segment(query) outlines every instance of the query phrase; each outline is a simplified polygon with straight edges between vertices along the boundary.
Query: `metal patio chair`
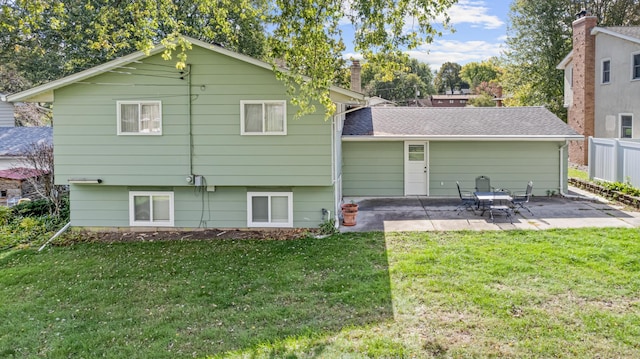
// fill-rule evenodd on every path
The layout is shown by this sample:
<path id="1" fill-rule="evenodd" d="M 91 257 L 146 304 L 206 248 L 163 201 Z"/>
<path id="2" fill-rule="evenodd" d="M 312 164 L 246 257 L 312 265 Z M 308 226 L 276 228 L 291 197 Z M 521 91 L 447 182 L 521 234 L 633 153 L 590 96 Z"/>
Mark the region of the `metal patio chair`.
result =
<path id="1" fill-rule="evenodd" d="M 494 190 L 493 189 L 490 184 L 490 178 L 485 176 L 478 176 L 480 177 L 476 177 L 475 181 L 476 189 L 477 192 L 491 192 Z"/>
<path id="2" fill-rule="evenodd" d="M 527 205 L 529 201 L 532 194 L 533 182 L 529 181 L 526 188 L 526 192 L 514 192 L 512 196 L 513 198 L 512 203 L 514 207 L 514 211 L 518 211 L 518 209 L 526 209 L 532 216 L 533 214 L 530 209 Z"/>
<path id="3" fill-rule="evenodd" d="M 475 212 L 474 208 L 473 208 L 476 204 L 476 200 L 473 194 L 469 191 L 462 191 L 460 187 L 460 185 L 458 181 L 456 181 L 456 183 L 459 195 L 461 201 L 459 205 L 457 206 L 456 210 L 458 214 L 459 215 L 462 209 L 470 209 Z"/>

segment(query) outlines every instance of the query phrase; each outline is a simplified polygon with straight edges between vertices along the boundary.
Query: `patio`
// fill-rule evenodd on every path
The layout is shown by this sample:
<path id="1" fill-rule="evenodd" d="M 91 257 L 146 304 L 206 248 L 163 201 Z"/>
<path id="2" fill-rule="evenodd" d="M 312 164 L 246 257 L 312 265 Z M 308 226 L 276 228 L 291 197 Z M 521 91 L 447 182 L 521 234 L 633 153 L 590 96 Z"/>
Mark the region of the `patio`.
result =
<path id="1" fill-rule="evenodd" d="M 455 198 L 403 197 L 387 198 L 345 198 L 345 204 L 352 201 L 360 205 L 356 225 L 351 227 L 340 225 L 340 232 L 354 232 L 377 231 L 391 232 L 398 231 L 440 231 L 463 230 L 511 230 L 515 229 L 542 230 L 556 228 L 609 227 L 640 227 L 640 213 L 626 208 L 570 186 L 570 195 L 581 198 L 579 199 L 560 197 L 532 197 L 528 206 L 534 214 L 521 210 L 515 214 L 512 225 L 505 215 L 495 215 L 495 223 L 491 221 L 488 212 L 481 216 L 481 210 L 473 211 L 469 210 L 455 211 L 461 199 Z"/>

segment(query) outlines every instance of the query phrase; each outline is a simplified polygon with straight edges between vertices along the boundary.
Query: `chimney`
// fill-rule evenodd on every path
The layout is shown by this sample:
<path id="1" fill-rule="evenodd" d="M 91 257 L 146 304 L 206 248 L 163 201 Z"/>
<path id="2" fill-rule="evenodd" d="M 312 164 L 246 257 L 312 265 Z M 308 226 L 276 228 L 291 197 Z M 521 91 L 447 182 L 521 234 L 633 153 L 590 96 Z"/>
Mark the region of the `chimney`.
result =
<path id="1" fill-rule="evenodd" d="M 352 64 L 350 69 L 351 75 L 350 83 L 351 83 L 350 87 L 352 91 L 356 92 L 361 93 L 361 67 L 359 61 L 360 60 L 352 60 Z"/>
<path id="2" fill-rule="evenodd" d="M 575 130 L 586 137 L 594 136 L 595 100 L 595 38 L 590 32 L 597 24 L 597 17 L 593 16 L 587 11 L 582 11 L 577 14 L 578 19 L 572 23 L 573 31 L 573 55 L 572 62 L 573 74 L 572 78 L 573 98 L 572 103 L 568 110 L 568 124 Z M 571 141 L 569 147 L 569 158 L 571 162 L 583 165 L 588 165 L 588 141 Z"/>
<path id="3" fill-rule="evenodd" d="M 503 90 L 502 86 L 497 86 L 496 89 L 495 99 L 496 101 L 496 107 L 503 107 L 503 102 L 502 104 L 503 98 L 502 99 L 503 94 Z"/>

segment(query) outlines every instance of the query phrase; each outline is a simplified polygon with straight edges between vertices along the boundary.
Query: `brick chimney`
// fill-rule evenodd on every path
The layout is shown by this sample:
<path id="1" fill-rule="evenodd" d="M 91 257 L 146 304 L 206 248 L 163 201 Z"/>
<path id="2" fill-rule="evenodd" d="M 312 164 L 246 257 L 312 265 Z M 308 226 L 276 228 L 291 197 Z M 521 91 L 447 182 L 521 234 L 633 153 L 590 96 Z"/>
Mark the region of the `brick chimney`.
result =
<path id="1" fill-rule="evenodd" d="M 502 86 L 497 86 L 494 100 L 496 101 L 496 107 L 503 107 L 503 90 Z"/>
<path id="2" fill-rule="evenodd" d="M 595 109 L 595 36 L 591 35 L 591 31 L 597 24 L 597 18 L 586 11 L 578 13 L 579 18 L 572 23 L 573 31 L 572 81 L 573 95 L 572 105 L 568 108 L 568 124 L 579 133 L 585 136 L 586 141 L 571 141 L 569 145 L 569 161 L 583 165 L 588 165 L 588 143 L 586 137 L 594 135 Z"/>
<path id="3" fill-rule="evenodd" d="M 353 60 L 352 63 L 350 70 L 351 74 L 350 83 L 350 87 L 352 91 L 356 92 L 361 93 L 361 67 L 359 61 L 360 60 Z"/>

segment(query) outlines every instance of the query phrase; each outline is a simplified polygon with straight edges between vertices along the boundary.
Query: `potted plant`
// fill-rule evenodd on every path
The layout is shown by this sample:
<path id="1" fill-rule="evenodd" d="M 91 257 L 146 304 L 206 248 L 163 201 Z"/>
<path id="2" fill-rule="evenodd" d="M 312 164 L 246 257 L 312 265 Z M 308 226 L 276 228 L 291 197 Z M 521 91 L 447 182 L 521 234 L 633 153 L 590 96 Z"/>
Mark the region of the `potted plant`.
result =
<path id="1" fill-rule="evenodd" d="M 343 225 L 346 226 L 352 226 L 356 225 L 356 218 L 358 210 L 358 205 L 352 202 L 350 203 L 346 203 L 341 206 L 343 218 Z"/>

